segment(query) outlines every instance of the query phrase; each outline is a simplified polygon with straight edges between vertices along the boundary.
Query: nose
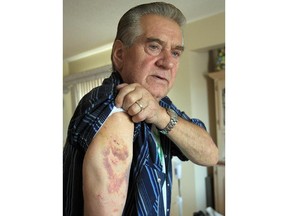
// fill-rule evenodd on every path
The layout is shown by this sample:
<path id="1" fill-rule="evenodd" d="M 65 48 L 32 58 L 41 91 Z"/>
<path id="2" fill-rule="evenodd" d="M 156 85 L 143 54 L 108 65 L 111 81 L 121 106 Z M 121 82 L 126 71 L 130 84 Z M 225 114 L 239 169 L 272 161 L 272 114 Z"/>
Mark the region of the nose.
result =
<path id="1" fill-rule="evenodd" d="M 175 60 L 172 55 L 170 51 L 168 50 L 163 50 L 161 54 L 160 56 L 159 54 L 159 58 L 156 62 L 156 65 L 159 67 L 166 69 L 171 69 L 173 68 L 175 64 Z"/>

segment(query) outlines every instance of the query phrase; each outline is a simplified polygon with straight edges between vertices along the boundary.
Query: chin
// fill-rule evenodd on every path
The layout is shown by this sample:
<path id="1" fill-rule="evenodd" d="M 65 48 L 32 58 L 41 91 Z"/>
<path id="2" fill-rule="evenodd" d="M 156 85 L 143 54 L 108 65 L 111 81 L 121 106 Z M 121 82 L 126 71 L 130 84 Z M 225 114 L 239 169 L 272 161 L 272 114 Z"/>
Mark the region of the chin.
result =
<path id="1" fill-rule="evenodd" d="M 170 90 L 166 88 L 168 87 L 161 85 L 157 85 L 153 84 L 155 85 L 148 85 L 150 86 L 146 89 L 152 94 L 152 96 L 155 98 L 159 101 L 167 95 L 169 91 Z"/>
<path id="2" fill-rule="evenodd" d="M 156 92 L 152 93 L 154 92 L 150 93 L 152 94 L 154 98 L 155 98 L 159 101 L 167 95 L 168 93 L 167 94 Z"/>

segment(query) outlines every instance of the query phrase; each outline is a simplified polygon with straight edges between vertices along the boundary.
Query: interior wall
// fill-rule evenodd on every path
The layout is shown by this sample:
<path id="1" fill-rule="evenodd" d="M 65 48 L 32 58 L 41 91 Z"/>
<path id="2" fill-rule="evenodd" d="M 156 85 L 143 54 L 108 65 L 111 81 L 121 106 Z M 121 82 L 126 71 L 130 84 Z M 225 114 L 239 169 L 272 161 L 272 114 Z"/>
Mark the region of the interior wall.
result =
<path id="1" fill-rule="evenodd" d="M 168 95 L 177 106 L 180 109 L 193 118 L 197 118 L 202 120 L 209 130 L 208 102 L 207 93 L 206 75 L 208 66 L 208 59 L 209 57 L 208 52 L 194 52 L 188 50 L 182 57 L 179 70 L 176 81 L 173 88 Z M 183 203 L 183 216 L 190 215 L 194 212 L 201 210 L 205 210 L 206 206 L 206 199 L 205 178 L 207 175 L 207 169 L 208 168 L 196 165 L 188 161 L 189 162 L 182 162 L 182 166 L 183 174 L 181 182 Z M 176 216 L 178 211 L 177 202 L 178 189 L 177 186 L 177 180 L 174 175 L 173 182 L 174 182 L 173 187 L 172 205 L 171 212 Z"/>
<path id="2" fill-rule="evenodd" d="M 205 124 L 208 131 L 210 127 L 209 122 L 209 108 L 207 80 L 206 75 L 208 71 L 209 50 L 213 48 L 223 46 L 225 43 L 225 12 L 208 18 L 190 23 L 184 28 L 185 51 L 182 57 L 178 74 L 173 90 L 169 94 L 174 103 L 192 117 L 201 119 Z M 182 167 L 183 171 L 182 182 L 183 216 L 191 216 L 193 212 L 206 209 L 206 192 L 205 179 L 207 175 L 207 169 L 208 168 L 196 165 L 190 162 L 183 162 Z M 177 184 L 177 179 L 173 176 L 172 204 L 171 211 L 172 215 L 178 215 L 177 198 L 178 193 Z"/>
<path id="3" fill-rule="evenodd" d="M 191 83 L 190 82 L 191 100 L 191 108 L 192 112 L 191 116 L 202 120 L 206 126 L 209 133 L 209 120 L 208 107 L 207 86 L 206 77 L 208 65 L 208 59 L 209 57 L 208 52 L 190 52 L 191 61 L 189 61 L 191 70 L 194 73 L 190 73 L 190 77 Z M 205 179 L 207 176 L 207 168 L 199 165 L 193 164 L 195 172 L 195 188 L 197 200 L 196 198 L 196 204 L 197 210 L 203 210 L 207 207 L 206 202 L 206 192 Z"/>
<path id="4" fill-rule="evenodd" d="M 110 55 L 111 57 L 111 49 L 108 49 L 108 50 L 89 56 L 85 58 L 81 58 L 81 59 L 69 62 L 69 74 L 72 74 L 87 71 L 96 68 L 98 68 L 111 64 Z"/>
<path id="5" fill-rule="evenodd" d="M 206 51 L 213 48 L 220 47 L 225 43 L 225 12 L 223 12 L 203 19 L 192 22 L 186 25 L 184 29 L 185 46 L 190 48 L 189 49 L 189 50 L 196 51 Z"/>

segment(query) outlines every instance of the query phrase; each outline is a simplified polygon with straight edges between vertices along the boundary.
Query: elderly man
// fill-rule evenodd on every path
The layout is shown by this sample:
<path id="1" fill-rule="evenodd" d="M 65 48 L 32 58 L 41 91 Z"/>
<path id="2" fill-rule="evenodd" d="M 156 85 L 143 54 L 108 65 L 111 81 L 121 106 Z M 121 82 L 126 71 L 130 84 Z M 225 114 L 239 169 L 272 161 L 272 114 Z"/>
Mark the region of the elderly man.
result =
<path id="1" fill-rule="evenodd" d="M 218 149 L 207 132 L 203 123 L 197 119 L 191 119 L 174 105 L 167 96 L 174 83 L 179 64 L 180 57 L 184 49 L 181 26 L 185 23 L 185 17 L 177 8 L 170 4 L 155 2 L 134 7 L 124 14 L 119 23 L 116 37 L 113 46 L 111 58 L 113 65 L 112 75 L 104 81 L 100 87 L 92 89 L 80 102 L 71 120 L 68 131 L 68 136 L 64 151 L 64 215 L 85 215 L 89 216 L 124 215 L 170 215 L 172 176 L 171 156 L 176 156 L 183 160 L 189 160 L 197 164 L 207 166 L 215 165 L 218 160 Z"/>

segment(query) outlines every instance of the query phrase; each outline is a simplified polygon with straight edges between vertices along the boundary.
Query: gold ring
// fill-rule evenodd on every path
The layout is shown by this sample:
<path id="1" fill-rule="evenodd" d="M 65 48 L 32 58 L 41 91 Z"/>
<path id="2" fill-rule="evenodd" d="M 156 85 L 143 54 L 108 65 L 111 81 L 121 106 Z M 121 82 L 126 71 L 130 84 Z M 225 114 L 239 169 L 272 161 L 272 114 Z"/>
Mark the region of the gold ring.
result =
<path id="1" fill-rule="evenodd" d="M 140 109 L 140 113 L 143 109 L 143 106 L 141 105 L 139 101 L 134 102 L 139 106 L 141 110 Z"/>

